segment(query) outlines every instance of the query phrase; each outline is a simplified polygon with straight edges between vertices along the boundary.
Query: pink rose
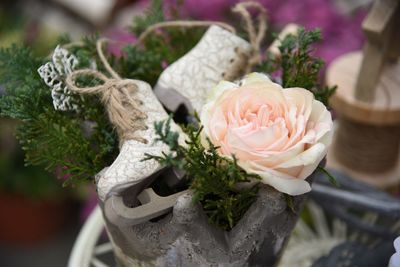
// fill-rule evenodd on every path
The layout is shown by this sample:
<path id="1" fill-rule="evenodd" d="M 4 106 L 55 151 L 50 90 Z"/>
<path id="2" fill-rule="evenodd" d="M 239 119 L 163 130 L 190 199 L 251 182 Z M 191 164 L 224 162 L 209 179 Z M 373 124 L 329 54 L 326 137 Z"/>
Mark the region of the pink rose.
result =
<path id="1" fill-rule="evenodd" d="M 208 102 L 203 108 L 201 115 L 201 122 L 204 128 L 203 133 L 203 141 L 207 136 L 213 144 L 219 147 L 219 154 L 229 157 L 235 155 L 239 164 L 246 172 L 256 174 L 262 178 L 261 182 L 267 184 L 284 193 L 295 195 L 303 194 L 311 190 L 310 184 L 304 180 L 317 168 L 320 161 L 326 156 L 328 146 L 331 142 L 333 125 L 330 113 L 322 103 L 314 99 L 313 94 L 304 88 L 292 88 L 284 89 L 278 84 L 272 82 L 267 76 L 257 73 L 252 73 L 242 80 L 240 85 L 225 81 L 220 82 L 213 91 Z"/>

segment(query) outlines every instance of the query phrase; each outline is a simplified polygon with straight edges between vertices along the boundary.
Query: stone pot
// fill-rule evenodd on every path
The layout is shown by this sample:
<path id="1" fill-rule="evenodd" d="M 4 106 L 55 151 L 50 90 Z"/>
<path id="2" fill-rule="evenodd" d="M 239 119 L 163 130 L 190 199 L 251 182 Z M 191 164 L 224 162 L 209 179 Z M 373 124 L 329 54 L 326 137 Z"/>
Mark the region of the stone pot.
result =
<path id="1" fill-rule="evenodd" d="M 262 185 L 259 191 L 257 199 L 233 229 L 228 232 L 209 224 L 206 216 L 200 205 L 193 202 L 191 190 L 168 197 L 158 197 L 162 204 L 175 199 L 168 213 L 150 220 L 138 220 L 135 210 L 135 196 L 144 188 L 132 187 L 120 188 L 106 198 L 105 202 L 101 204 L 109 235 L 114 245 L 114 250 L 119 266 L 272 266 L 277 262 L 286 243 L 296 223 L 307 195 L 293 197 L 293 210 L 287 206 L 285 195 L 268 186 Z M 155 193 L 150 189 L 146 189 L 150 195 Z M 308 180 L 312 180 L 313 173 Z"/>

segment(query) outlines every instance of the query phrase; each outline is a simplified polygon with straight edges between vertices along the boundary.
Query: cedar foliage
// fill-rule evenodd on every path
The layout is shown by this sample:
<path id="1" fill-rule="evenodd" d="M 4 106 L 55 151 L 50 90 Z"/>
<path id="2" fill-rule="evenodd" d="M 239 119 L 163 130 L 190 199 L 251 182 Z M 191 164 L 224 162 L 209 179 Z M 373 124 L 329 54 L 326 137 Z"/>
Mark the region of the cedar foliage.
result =
<path id="1" fill-rule="evenodd" d="M 321 31 L 318 29 L 308 31 L 301 27 L 300 27 L 296 35 L 289 34 L 282 39 L 278 48 L 281 55 L 276 57 L 271 54 L 268 54 L 265 60 L 256 68 L 267 73 L 278 73 L 278 82 L 280 82 L 283 88 L 297 87 L 304 88 L 311 91 L 314 95 L 316 99 L 328 106 L 328 99 L 336 91 L 336 86 L 332 87 L 322 87 L 319 83 L 319 74 L 325 62 L 321 59 L 313 56 L 314 51 L 313 46 L 321 40 Z"/>
<path id="2" fill-rule="evenodd" d="M 170 130 L 170 120 L 155 123 L 155 128 L 157 136 L 156 141 L 160 141 L 168 145 L 170 149 L 170 153 L 165 153 L 161 156 L 148 155 L 144 160 L 154 159 L 164 166 L 173 167 L 185 171 L 187 176 L 190 177 L 190 188 L 194 193 L 194 201 L 201 203 L 204 210 L 208 217 L 211 224 L 215 225 L 224 230 L 231 230 L 241 218 L 255 200 L 258 190 L 258 185 L 253 185 L 248 188 L 239 190 L 237 188 L 238 183 L 247 183 L 253 180 L 261 179 L 257 175 L 249 174 L 239 167 L 234 156 L 230 159 L 219 155 L 217 148 L 207 139 L 207 149 L 203 146 L 200 136 L 202 128 L 198 129 L 192 125 L 188 125 L 185 129 L 187 135 L 186 146 L 180 145 L 178 141 L 179 134 Z"/>
<path id="3" fill-rule="evenodd" d="M 112 162 L 117 152 L 116 136 L 104 113 L 104 109 L 96 97 L 84 98 L 76 97 L 79 102 L 80 112 L 69 111 L 65 112 L 55 110 L 52 104 L 51 91 L 38 75 L 37 70 L 46 60 L 36 58 L 28 47 L 14 45 L 9 48 L 0 50 L 0 84 L 5 87 L 6 94 L 0 98 L 0 115 L 21 121 L 17 130 L 17 136 L 25 153 L 26 165 L 38 165 L 53 173 L 58 172 L 65 178 L 70 178 L 66 181 L 74 182 L 90 179 L 100 170 Z M 87 125 L 93 125 L 90 129 Z"/>

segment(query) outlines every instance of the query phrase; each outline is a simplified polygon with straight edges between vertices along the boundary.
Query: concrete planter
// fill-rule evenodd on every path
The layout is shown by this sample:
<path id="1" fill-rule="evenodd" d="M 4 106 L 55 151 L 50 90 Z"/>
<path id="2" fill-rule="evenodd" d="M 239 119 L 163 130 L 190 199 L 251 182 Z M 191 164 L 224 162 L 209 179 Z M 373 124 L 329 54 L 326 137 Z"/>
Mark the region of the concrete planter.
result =
<path id="1" fill-rule="evenodd" d="M 109 235 L 114 245 L 114 249 L 117 261 L 120 266 L 272 266 L 277 262 L 286 243 L 298 219 L 298 215 L 305 201 L 307 194 L 299 196 L 293 198 L 294 211 L 289 208 L 283 194 L 268 186 L 261 186 L 257 199 L 244 216 L 232 230 L 227 232 L 210 225 L 204 212 L 199 204 L 195 204 L 192 200 L 192 193 L 188 191 L 176 198 L 176 201 L 170 212 L 156 219 L 138 223 L 133 220 L 130 206 L 137 189 L 127 188 L 108 196 L 104 203 L 101 203 Z M 310 176 L 308 180 L 313 180 Z"/>

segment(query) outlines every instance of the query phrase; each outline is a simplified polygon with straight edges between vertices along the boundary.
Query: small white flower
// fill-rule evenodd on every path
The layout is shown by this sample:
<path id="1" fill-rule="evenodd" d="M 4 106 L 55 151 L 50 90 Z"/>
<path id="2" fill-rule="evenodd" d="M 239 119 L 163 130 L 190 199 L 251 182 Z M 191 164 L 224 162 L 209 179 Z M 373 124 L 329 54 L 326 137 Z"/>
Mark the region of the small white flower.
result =
<path id="1" fill-rule="evenodd" d="M 65 83 L 65 79 L 67 75 L 73 72 L 78 63 L 78 61 L 76 57 L 68 52 L 67 50 L 57 46 L 54 51 L 52 56 L 52 60 L 39 68 L 38 72 L 40 76 L 48 86 L 52 89 L 52 94 L 53 104 L 55 109 L 64 111 L 77 109 L 77 105 L 73 103 L 73 101 L 71 97 L 72 93 L 68 88 Z"/>

